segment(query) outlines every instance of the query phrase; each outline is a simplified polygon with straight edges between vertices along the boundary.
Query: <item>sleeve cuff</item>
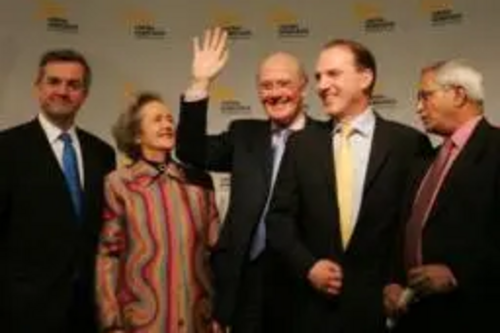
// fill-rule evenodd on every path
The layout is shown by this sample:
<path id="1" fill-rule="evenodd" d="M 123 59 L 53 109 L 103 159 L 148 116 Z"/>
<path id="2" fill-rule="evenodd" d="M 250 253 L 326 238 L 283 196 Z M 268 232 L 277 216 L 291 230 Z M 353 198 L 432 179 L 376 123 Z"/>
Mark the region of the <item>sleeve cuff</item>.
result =
<path id="1" fill-rule="evenodd" d="M 185 92 L 183 96 L 184 103 L 185 102 L 193 102 L 202 100 L 207 98 L 208 97 L 208 93 L 207 91 L 203 89 L 193 88 L 188 88 Z"/>

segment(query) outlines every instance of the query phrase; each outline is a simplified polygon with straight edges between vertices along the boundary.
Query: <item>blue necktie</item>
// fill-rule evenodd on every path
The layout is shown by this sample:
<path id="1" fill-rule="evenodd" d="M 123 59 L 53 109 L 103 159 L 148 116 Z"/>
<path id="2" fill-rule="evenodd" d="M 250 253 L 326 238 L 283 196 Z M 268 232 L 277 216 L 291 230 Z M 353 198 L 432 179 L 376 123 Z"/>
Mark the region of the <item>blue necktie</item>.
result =
<path id="1" fill-rule="evenodd" d="M 290 133 L 290 129 L 280 129 L 273 133 L 272 143 L 273 161 L 272 174 L 269 191 L 263 211 L 262 211 L 258 226 L 252 240 L 250 252 L 250 260 L 254 260 L 264 251 L 266 244 L 266 231 L 265 220 L 272 195 L 274 185 L 286 144 L 286 141 Z"/>
<path id="2" fill-rule="evenodd" d="M 71 136 L 67 133 L 60 134 L 60 140 L 64 142 L 62 158 L 63 170 L 68 188 L 70 192 L 75 212 L 79 220 L 81 220 L 82 215 L 82 190 L 80 182 L 79 172 L 78 167 L 77 157 L 75 149 L 73 145 Z"/>

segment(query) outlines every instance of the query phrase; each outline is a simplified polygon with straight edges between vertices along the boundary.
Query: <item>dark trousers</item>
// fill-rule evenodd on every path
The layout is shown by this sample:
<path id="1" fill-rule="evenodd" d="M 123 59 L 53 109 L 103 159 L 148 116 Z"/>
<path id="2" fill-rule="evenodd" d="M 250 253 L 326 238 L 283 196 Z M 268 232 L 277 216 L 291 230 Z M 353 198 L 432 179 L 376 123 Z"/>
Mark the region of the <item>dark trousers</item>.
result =
<path id="1" fill-rule="evenodd" d="M 265 255 L 264 253 L 254 260 L 246 262 L 243 273 L 238 294 L 237 302 L 231 333 L 263 333 L 263 311 L 264 289 L 264 281 Z"/>
<path id="2" fill-rule="evenodd" d="M 233 321 L 232 329 L 231 333 L 287 333 L 292 332 L 291 327 L 293 312 L 293 291 L 289 283 L 287 272 L 282 270 L 287 268 L 282 267 L 269 252 L 265 252 L 256 259 L 247 262 L 244 268 L 242 279 L 239 290 L 237 304 Z"/>
<path id="3" fill-rule="evenodd" d="M 80 282 L 76 282 L 74 288 L 74 296 L 70 307 L 68 316 L 69 318 L 66 332 L 71 333 L 98 333 L 97 319 L 97 308 L 94 299 L 94 289 L 88 284 L 84 284 Z"/>

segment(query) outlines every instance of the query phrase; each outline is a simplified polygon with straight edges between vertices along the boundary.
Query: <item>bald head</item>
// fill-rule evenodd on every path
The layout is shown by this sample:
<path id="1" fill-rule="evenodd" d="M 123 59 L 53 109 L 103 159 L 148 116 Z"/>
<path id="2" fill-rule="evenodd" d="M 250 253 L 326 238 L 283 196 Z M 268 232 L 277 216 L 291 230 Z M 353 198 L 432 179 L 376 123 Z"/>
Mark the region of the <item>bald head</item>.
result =
<path id="1" fill-rule="evenodd" d="M 259 68 L 258 79 L 266 72 L 273 71 L 285 71 L 289 72 L 294 75 L 301 80 L 306 81 L 307 79 L 305 71 L 302 65 L 296 56 L 286 52 L 276 52 L 266 57 L 261 63 Z"/>
<path id="2" fill-rule="evenodd" d="M 301 116 L 303 109 L 303 105 L 307 80 L 305 73 L 302 66 L 297 58 L 289 53 L 281 52 L 277 52 L 264 59 L 260 65 L 259 71 L 257 77 L 257 84 L 260 101 L 264 107 L 266 113 L 273 123 L 283 126 L 288 126 L 296 119 Z"/>

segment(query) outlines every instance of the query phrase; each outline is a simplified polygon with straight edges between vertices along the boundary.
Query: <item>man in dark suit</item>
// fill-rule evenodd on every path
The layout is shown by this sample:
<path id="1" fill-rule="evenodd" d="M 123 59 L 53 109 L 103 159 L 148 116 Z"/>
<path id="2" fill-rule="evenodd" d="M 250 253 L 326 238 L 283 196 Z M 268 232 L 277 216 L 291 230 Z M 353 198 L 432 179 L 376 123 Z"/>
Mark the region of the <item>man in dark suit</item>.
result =
<path id="1" fill-rule="evenodd" d="M 266 232 L 264 222 L 268 198 L 284 147 L 287 134 L 279 135 L 291 131 L 299 131 L 306 126 L 313 126 L 304 113 L 303 101 L 307 79 L 302 67 L 295 57 L 287 53 L 280 52 L 270 55 L 261 63 L 257 77 L 258 94 L 267 116 L 268 120 L 239 120 L 231 122 L 227 130 L 217 135 L 206 135 L 208 85 L 221 69 L 227 58 L 225 47 L 226 32 L 217 29 L 206 32 L 203 47 L 195 39 L 193 70 L 193 84 L 184 96 L 178 128 L 178 140 L 177 153 L 181 160 L 212 171 L 231 173 L 230 203 L 218 242 L 212 254 L 215 293 L 214 316 L 218 324 L 216 328 L 237 333 L 289 332 L 291 312 L 290 293 L 286 271 L 266 248 Z"/>
<path id="2" fill-rule="evenodd" d="M 392 316 L 401 315 L 394 331 L 402 332 L 486 332 L 496 325 L 500 307 L 498 302 L 500 295 L 500 208 L 500 130 L 490 125 L 484 117 L 484 91 L 481 73 L 465 61 L 454 59 L 437 63 L 423 69 L 418 94 L 418 112 L 427 131 L 443 138 L 443 142 L 425 172 L 420 173 L 420 181 L 416 181 L 409 203 L 402 256 L 398 266 L 404 271 L 397 275 L 395 281 L 384 289 L 386 308 Z"/>
<path id="3" fill-rule="evenodd" d="M 389 270 L 389 257 L 397 234 L 401 193 L 406 184 L 408 171 L 416 155 L 430 148 L 429 142 L 422 133 L 403 125 L 383 119 L 370 106 L 370 99 L 376 78 L 376 65 L 374 57 L 365 46 L 350 40 L 334 40 L 325 45 L 321 51 L 316 66 L 317 91 L 326 112 L 333 119 L 323 126 L 308 129 L 291 138 L 283 160 L 267 219 L 270 244 L 285 259 L 298 282 L 298 289 L 295 293 L 300 307 L 295 319 L 294 332 L 360 333 L 385 331 L 381 289 L 386 281 Z"/>
<path id="4" fill-rule="evenodd" d="M 0 149 L 2 156 L 0 167 L 0 312 L 2 332 L 23 333 L 54 333 L 97 332 L 94 317 L 94 267 L 97 237 L 101 223 L 104 176 L 114 168 L 114 153 L 111 147 L 96 137 L 76 127 L 74 121 L 77 113 L 87 97 L 91 79 L 90 67 L 82 54 L 72 50 L 53 50 L 44 54 L 41 59 L 35 86 L 41 110 L 35 120 L 0 132 Z"/>

